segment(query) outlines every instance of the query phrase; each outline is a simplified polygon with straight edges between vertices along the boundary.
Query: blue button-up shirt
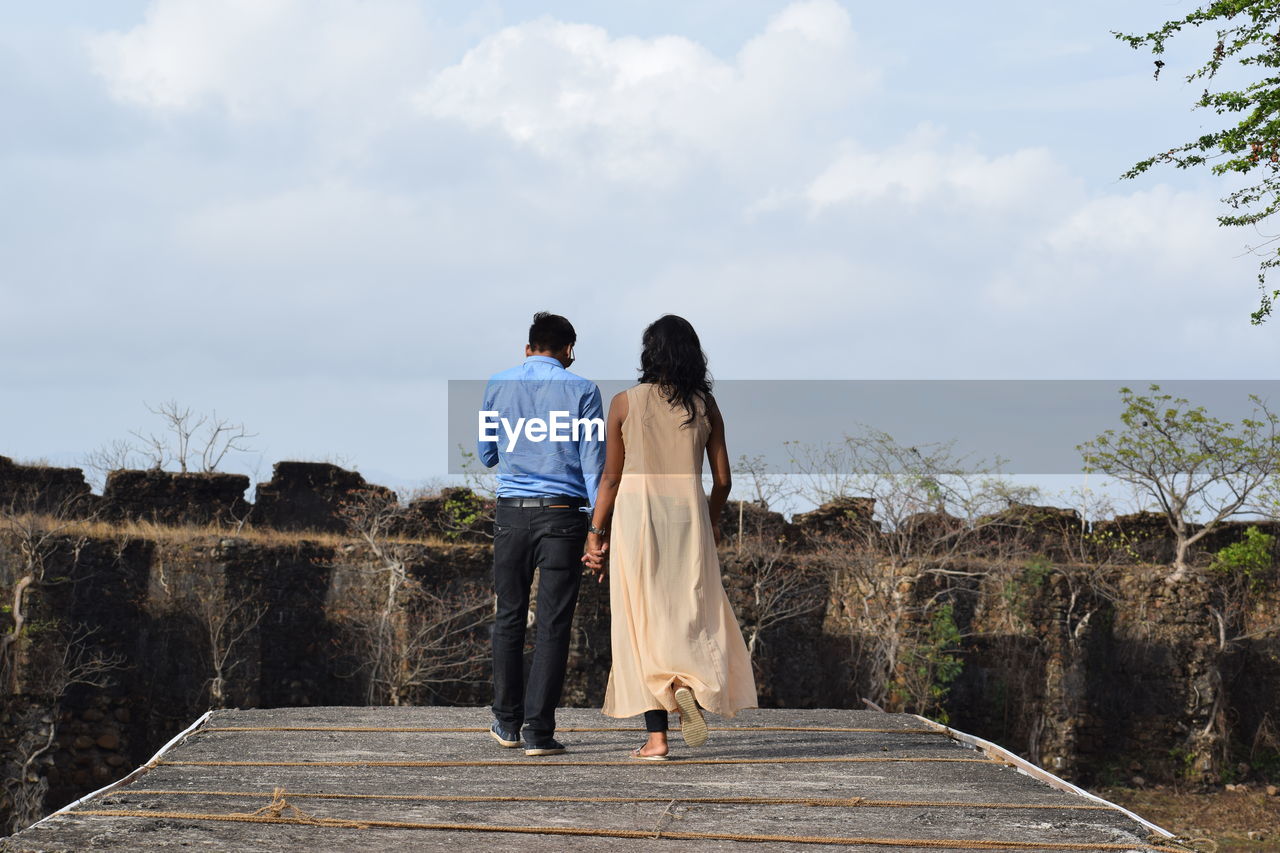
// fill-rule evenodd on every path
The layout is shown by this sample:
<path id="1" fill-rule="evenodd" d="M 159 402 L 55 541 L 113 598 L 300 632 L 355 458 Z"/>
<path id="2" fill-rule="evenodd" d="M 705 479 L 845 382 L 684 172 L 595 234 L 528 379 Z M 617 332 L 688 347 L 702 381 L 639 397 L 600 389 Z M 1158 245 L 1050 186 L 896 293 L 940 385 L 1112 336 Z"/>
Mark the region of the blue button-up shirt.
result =
<path id="1" fill-rule="evenodd" d="M 523 364 L 492 376 L 486 388 L 480 420 L 480 438 L 477 443 L 478 457 L 486 467 L 498 466 L 498 496 L 503 497 L 567 496 L 585 498 L 589 506 L 594 506 L 605 457 L 604 422 L 600 391 L 595 384 L 566 370 L 556 358 L 535 355 L 527 357 Z M 531 419 L 540 419 L 544 427 L 530 426 Z M 487 419 L 487 434 L 497 440 L 485 440 Z"/>

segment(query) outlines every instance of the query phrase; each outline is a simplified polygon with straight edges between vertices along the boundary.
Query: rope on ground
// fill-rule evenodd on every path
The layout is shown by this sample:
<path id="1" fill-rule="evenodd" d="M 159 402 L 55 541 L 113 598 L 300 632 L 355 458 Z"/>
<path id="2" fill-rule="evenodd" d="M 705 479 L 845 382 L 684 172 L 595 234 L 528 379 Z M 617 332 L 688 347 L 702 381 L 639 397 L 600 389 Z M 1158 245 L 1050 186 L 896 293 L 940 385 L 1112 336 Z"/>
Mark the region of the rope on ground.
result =
<path id="1" fill-rule="evenodd" d="M 914 801 L 874 800 L 862 797 L 834 798 L 792 797 L 680 797 L 678 802 L 703 805 L 791 805 L 821 807 L 945 808 L 1006 809 L 1095 811 L 1114 811 L 1110 806 L 1091 804 L 1034 804 L 949 801 Z M 290 798 L 303 799 L 486 803 L 512 802 L 549 803 L 620 804 L 667 803 L 671 797 L 627 797 L 605 796 L 587 797 L 520 795 L 456 795 L 313 793 L 289 792 Z M 141 796 L 190 796 L 254 798 L 263 796 L 263 792 L 147 789 L 131 790 L 125 793 Z"/>
<path id="2" fill-rule="evenodd" d="M 525 760 L 514 759 L 498 761 L 427 760 L 386 761 L 382 760 L 347 761 L 226 761 L 204 760 L 160 760 L 157 764 L 167 766 L 231 767 L 432 767 L 575 766 L 579 767 L 610 766 L 639 766 L 635 760 L 559 761 L 543 759 Z M 833 756 L 829 757 L 792 757 L 679 759 L 663 762 L 663 766 L 769 764 L 870 763 L 964 763 L 991 764 L 994 760 L 987 758 L 902 757 L 859 757 Z"/>
<path id="3" fill-rule="evenodd" d="M 318 826 L 357 829 L 381 828 L 462 832 L 479 832 L 642 839 L 654 839 L 653 831 L 581 827 L 545 826 L 511 826 L 478 824 L 369 820 L 338 823 L 319 823 L 317 818 L 263 814 L 218 814 L 197 812 L 97 809 L 71 812 L 67 815 L 84 816 L 255 823 Z M 1186 853 L 1176 848 L 1151 845 L 1090 842 L 1032 842 L 962 839 L 927 839 L 777 835 L 672 831 L 663 831 L 662 838 L 672 840 L 707 841 L 732 841 L 766 843 L 789 843 L 933 849 L 1123 851 L 1145 850 L 1154 853 Z"/>
<path id="4" fill-rule="evenodd" d="M 348 733 L 469 733 L 480 734 L 489 732 L 487 728 L 376 727 L 372 726 L 218 726 L 199 729 L 199 734 L 215 732 L 325 732 Z M 836 727 L 768 726 L 755 727 L 733 726 L 729 727 L 708 727 L 708 731 L 719 732 L 796 732 L 926 734 L 945 737 L 944 733 L 928 728 L 858 728 Z M 633 732 L 638 730 L 633 727 L 599 727 L 595 728 L 561 728 L 557 732 L 580 733 Z"/>
<path id="5" fill-rule="evenodd" d="M 287 801 L 284 787 L 276 787 L 273 792 L 271 802 L 252 813 L 231 813 L 232 817 L 253 818 L 257 817 L 288 818 L 299 820 L 311 825 L 330 826 L 345 828 L 367 829 L 369 825 L 364 822 L 338 818 L 321 818 L 313 816 Z"/>
<path id="6" fill-rule="evenodd" d="M 655 826 L 653 837 L 656 839 L 661 837 L 663 821 L 670 817 L 674 819 L 680 819 L 680 815 L 673 811 L 679 801 L 673 798 L 667 805 L 659 816 Z"/>

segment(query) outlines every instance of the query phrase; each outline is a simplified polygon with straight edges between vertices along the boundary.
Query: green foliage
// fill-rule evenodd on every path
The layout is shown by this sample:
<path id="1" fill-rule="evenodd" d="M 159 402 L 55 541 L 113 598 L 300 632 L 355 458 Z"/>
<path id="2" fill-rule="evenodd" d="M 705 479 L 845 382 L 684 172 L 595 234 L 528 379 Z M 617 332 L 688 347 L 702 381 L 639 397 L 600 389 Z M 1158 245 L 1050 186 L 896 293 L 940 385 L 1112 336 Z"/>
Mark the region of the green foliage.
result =
<path id="1" fill-rule="evenodd" d="M 1132 485 L 1149 495 L 1166 517 L 1182 548 L 1223 520 L 1247 508 L 1273 479 L 1280 464 L 1280 421 L 1255 394 L 1248 397 L 1254 403 L 1254 417 L 1242 418 L 1238 424 L 1225 422 L 1208 414 L 1203 406 L 1191 406 L 1188 400 L 1160 393 L 1160 386 L 1152 383 L 1149 395 L 1141 395 L 1126 387 L 1120 389 L 1124 408 L 1121 414 L 1123 430 L 1110 429 L 1079 446 L 1086 472 L 1101 472 Z M 1194 533 L 1185 528 L 1197 512 L 1204 516 L 1204 529 Z"/>
<path id="2" fill-rule="evenodd" d="M 1261 588 L 1269 577 L 1274 565 L 1273 551 L 1275 544 L 1275 537 L 1262 531 L 1256 526 L 1250 526 L 1245 532 L 1243 540 L 1226 546 L 1217 552 L 1209 569 L 1230 576 L 1243 576 L 1248 582 L 1250 587 L 1256 591 Z"/>
<path id="3" fill-rule="evenodd" d="M 962 635 L 954 619 L 953 608 L 949 603 L 937 608 L 923 637 L 904 655 L 905 665 L 896 682 L 890 686 L 890 694 L 895 701 L 905 706 L 914 703 L 921 714 L 932 714 L 939 722 L 948 723 L 950 718 L 942 704 L 953 682 L 958 678 L 963 669 L 963 661 L 958 655 Z"/>
<path id="4" fill-rule="evenodd" d="M 23 627 L 23 636 L 30 640 L 34 641 L 46 636 L 57 634 L 62 628 L 61 620 L 56 619 L 32 619 L 27 621 Z"/>
<path id="5" fill-rule="evenodd" d="M 1178 773 L 1187 779 L 1194 779 L 1197 775 L 1195 770 L 1196 756 L 1192 751 L 1183 747 L 1176 746 L 1169 749 L 1168 754 L 1173 762 Z"/>
<path id="6" fill-rule="evenodd" d="M 1142 396 L 1125 386 L 1120 389 L 1124 410 L 1120 416 L 1125 428 L 1119 432 L 1109 429 L 1094 439 L 1079 446 L 1087 472 L 1102 472 L 1148 488 L 1162 485 L 1151 482 L 1152 475 L 1175 483 L 1196 480 L 1196 476 L 1228 471 L 1237 461 L 1247 463 L 1270 462 L 1277 442 L 1261 442 L 1265 427 L 1277 423 L 1273 414 L 1265 420 L 1243 419 L 1238 427 L 1208 415 L 1203 405 L 1192 407 L 1187 399 L 1159 393 L 1161 387 L 1154 383 L 1148 387 L 1152 396 Z M 1152 494 L 1163 503 L 1165 496 L 1158 491 Z M 1260 407 L 1262 400 L 1251 394 L 1250 398 Z"/>
<path id="7" fill-rule="evenodd" d="M 941 685 L 948 685 L 959 676 L 963 668 L 963 661 L 952 652 L 959 651 L 962 635 L 954 619 L 953 607 L 950 603 L 940 606 L 933 618 L 929 635 L 929 640 L 934 666 L 935 681 Z"/>
<path id="8" fill-rule="evenodd" d="M 486 468 L 474 451 L 470 451 L 460 445 L 458 445 L 460 465 L 466 487 L 479 496 L 491 498 L 496 496 L 496 472 Z"/>
<path id="9" fill-rule="evenodd" d="M 1037 592 L 1043 588 L 1054 570 L 1054 563 L 1043 555 L 1034 555 L 1026 561 L 1021 571 L 1004 582 L 1001 592 L 1007 607 L 1024 620 L 1027 616 L 1027 605 Z"/>
<path id="10" fill-rule="evenodd" d="M 1054 570 L 1053 562 L 1047 557 L 1043 555 L 1036 555 L 1027 560 L 1022 573 L 1024 584 L 1031 588 L 1042 589 L 1047 580 Z"/>
<path id="11" fill-rule="evenodd" d="M 449 491 L 442 505 L 443 521 L 446 528 L 444 534 L 447 539 L 456 539 L 482 519 L 485 508 L 483 500 L 472 491 L 461 489 Z"/>
<path id="12" fill-rule="evenodd" d="M 1181 145 L 1139 161 L 1123 177 L 1132 179 L 1158 164 L 1184 169 L 1205 166 L 1215 175 L 1255 173 L 1254 183 L 1229 194 L 1222 199 L 1234 212 L 1217 217 L 1221 226 L 1253 226 L 1272 215 L 1280 205 L 1280 77 L 1273 70 L 1280 66 L 1280 0 L 1214 0 L 1147 34 L 1112 33 L 1135 49 L 1146 47 L 1158 58 L 1164 51 L 1168 41 L 1186 30 L 1209 26 L 1216 28 L 1216 42 L 1207 60 L 1186 77 L 1187 82 L 1205 86 L 1195 105 L 1227 117 L 1222 126 Z M 1280 290 L 1268 291 L 1265 280 L 1269 270 L 1280 265 L 1280 249 L 1247 248 L 1263 257 L 1259 267 L 1260 306 L 1250 316 L 1255 325 L 1265 321 Z M 1218 73 L 1231 62 L 1254 80 L 1240 89 L 1210 90 Z M 1165 62 L 1155 59 L 1157 80 Z M 1262 246 L 1275 244 L 1274 236 Z"/>
<path id="13" fill-rule="evenodd" d="M 1096 548 L 1106 554 L 1120 554 L 1130 563 L 1140 563 L 1140 555 L 1129 536 L 1112 529 L 1092 530 L 1083 534 L 1082 538 L 1085 543 Z"/>

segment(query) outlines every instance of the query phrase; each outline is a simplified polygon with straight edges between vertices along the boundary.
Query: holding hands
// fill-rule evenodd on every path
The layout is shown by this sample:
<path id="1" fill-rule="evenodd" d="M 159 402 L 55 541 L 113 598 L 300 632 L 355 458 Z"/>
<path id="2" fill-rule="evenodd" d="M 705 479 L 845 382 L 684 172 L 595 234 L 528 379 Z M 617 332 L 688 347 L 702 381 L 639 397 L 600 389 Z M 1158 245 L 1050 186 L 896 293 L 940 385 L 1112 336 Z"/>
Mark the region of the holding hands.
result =
<path id="1" fill-rule="evenodd" d="M 588 535 L 581 560 L 587 570 L 591 571 L 596 577 L 598 583 L 603 581 L 607 571 L 605 557 L 609 544 L 605 535 L 592 532 Z"/>

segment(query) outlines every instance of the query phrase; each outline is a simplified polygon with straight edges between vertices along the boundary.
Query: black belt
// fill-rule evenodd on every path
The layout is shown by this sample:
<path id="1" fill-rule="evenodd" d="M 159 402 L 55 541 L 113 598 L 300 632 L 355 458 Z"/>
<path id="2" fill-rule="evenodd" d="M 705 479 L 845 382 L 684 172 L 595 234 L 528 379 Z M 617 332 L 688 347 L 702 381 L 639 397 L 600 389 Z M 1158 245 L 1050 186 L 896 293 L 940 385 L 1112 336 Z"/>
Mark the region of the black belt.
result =
<path id="1" fill-rule="evenodd" d="M 555 496 L 551 497 L 497 497 L 497 504 L 501 506 L 510 506 L 527 508 L 560 506 L 576 508 L 582 507 L 587 505 L 586 499 L 576 497 Z"/>

